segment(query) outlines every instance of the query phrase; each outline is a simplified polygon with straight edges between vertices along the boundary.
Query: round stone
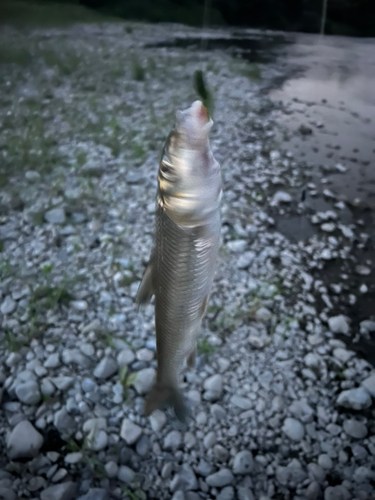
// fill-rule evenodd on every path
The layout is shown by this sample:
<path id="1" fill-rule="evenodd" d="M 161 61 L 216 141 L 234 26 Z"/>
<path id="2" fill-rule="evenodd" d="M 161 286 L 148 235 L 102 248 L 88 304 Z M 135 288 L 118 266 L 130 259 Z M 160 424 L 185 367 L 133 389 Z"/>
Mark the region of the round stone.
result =
<path id="1" fill-rule="evenodd" d="M 261 307 L 256 311 L 255 315 L 255 319 L 259 321 L 263 321 L 265 322 L 271 319 L 272 313 L 265 307 Z"/>
<path id="2" fill-rule="evenodd" d="M 295 441 L 299 441 L 303 438 L 304 434 L 304 426 L 297 420 L 293 418 L 286 418 L 284 422 L 284 424 L 282 428 L 283 432 L 292 440 Z"/>
<path id="3" fill-rule="evenodd" d="M 152 430 L 157 433 L 161 431 L 161 430 L 164 426 L 167 420 L 165 413 L 160 410 L 156 410 L 151 414 L 150 418 L 150 422 Z"/>
<path id="4" fill-rule="evenodd" d="M 251 452 L 247 450 L 243 450 L 236 454 L 233 463 L 233 473 L 237 475 L 242 474 L 250 474 L 253 469 L 254 464 L 253 457 Z"/>
<path id="5" fill-rule="evenodd" d="M 180 432 L 176 430 L 172 431 L 166 435 L 165 440 L 164 438 L 163 446 L 165 450 L 175 451 L 181 446 L 182 442 L 182 436 Z"/>
<path id="6" fill-rule="evenodd" d="M 212 448 L 215 444 L 217 440 L 216 434 L 214 431 L 210 431 L 205 437 L 203 441 L 204 446 L 207 450 L 208 449 Z"/>
<path id="7" fill-rule="evenodd" d="M 17 305 L 15 301 L 9 296 L 8 295 L 1 305 L 0 308 L 1 313 L 5 315 L 8 314 L 10 314 L 15 311 Z"/>
<path id="8" fill-rule="evenodd" d="M 326 470 L 328 470 L 332 468 L 332 461 L 328 454 L 323 454 L 318 457 L 318 462 L 321 467 Z"/>
<path id="9" fill-rule="evenodd" d="M 228 485 L 232 484 L 234 480 L 234 477 L 232 473 L 229 469 L 222 469 L 217 472 L 208 476 L 206 479 L 206 483 L 210 486 L 213 487 L 217 487 L 221 488 Z"/>
<path id="10" fill-rule="evenodd" d="M 367 429 L 366 425 L 362 422 L 358 421 L 354 419 L 349 419 L 344 421 L 343 428 L 346 433 L 351 437 L 358 439 L 362 439 L 366 437 L 367 435 Z"/>
<path id="11" fill-rule="evenodd" d="M 117 476 L 118 472 L 118 466 L 115 461 L 110 461 L 105 464 L 105 470 L 109 478 L 113 478 Z"/>
<path id="12" fill-rule="evenodd" d="M 17 396 L 20 401 L 28 405 L 35 405 L 40 402 L 41 398 L 39 387 L 37 382 L 30 380 L 30 381 L 22 383 L 17 386 L 15 390 Z"/>
<path id="13" fill-rule="evenodd" d="M 124 465 L 121 465 L 118 470 L 118 472 L 117 476 L 119 480 L 120 481 L 124 483 L 129 484 L 134 480 L 135 476 L 135 475 L 134 471 L 130 468 Z"/>
<path id="14" fill-rule="evenodd" d="M 29 421 L 23 420 L 14 428 L 9 436 L 7 443 L 8 455 L 11 460 L 16 460 L 22 458 L 29 458 L 37 455 L 44 441 L 43 436 L 37 431 L 35 429 Z"/>
<path id="15" fill-rule="evenodd" d="M 351 500 L 351 495 L 347 489 L 344 486 L 340 485 L 338 486 L 330 486 L 325 489 L 324 494 L 324 500 Z"/>
<path id="16" fill-rule="evenodd" d="M 134 444 L 139 438 L 143 432 L 141 427 L 140 427 L 132 421 L 129 419 L 125 419 L 122 424 L 120 435 L 122 439 L 124 439 L 127 444 L 130 445 Z"/>
<path id="17" fill-rule="evenodd" d="M 113 359 L 109 357 L 104 357 L 99 363 L 96 367 L 94 371 L 94 376 L 99 379 L 105 379 L 109 378 L 113 375 L 118 371 L 118 367 L 117 362 Z"/>
<path id="18" fill-rule="evenodd" d="M 368 392 L 364 387 L 358 387 L 360 388 L 352 389 L 341 392 L 337 400 L 337 405 L 341 406 L 355 410 L 362 410 L 370 407 L 372 403 L 370 394 Z"/>
<path id="19" fill-rule="evenodd" d="M 156 372 L 154 368 L 144 368 L 137 372 L 135 380 L 133 384 L 138 394 L 143 395 L 148 393 L 151 389 L 153 385 L 155 380 Z"/>

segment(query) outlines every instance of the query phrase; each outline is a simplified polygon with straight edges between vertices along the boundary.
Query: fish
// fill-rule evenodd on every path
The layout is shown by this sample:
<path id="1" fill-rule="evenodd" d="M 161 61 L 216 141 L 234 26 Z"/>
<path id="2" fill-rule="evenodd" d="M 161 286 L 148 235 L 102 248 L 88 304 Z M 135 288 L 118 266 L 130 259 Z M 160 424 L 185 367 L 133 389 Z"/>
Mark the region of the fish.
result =
<path id="1" fill-rule="evenodd" d="M 183 422 L 190 413 L 179 387 L 180 378 L 183 368 L 193 370 L 196 362 L 197 342 L 201 329 L 202 320 L 205 315 L 217 266 L 221 239 L 221 221 L 220 208 L 223 191 L 220 166 L 213 155 L 209 140 L 213 122 L 202 102 L 197 100 L 187 109 L 176 112 L 175 124 L 164 143 L 158 169 L 156 203 L 155 243 L 147 266 L 144 272 L 135 300 L 138 307 L 149 304 L 155 296 L 155 320 L 157 367 L 155 383 L 146 398 L 144 411 L 147 416 L 157 410 L 172 405 L 175 415 Z"/>

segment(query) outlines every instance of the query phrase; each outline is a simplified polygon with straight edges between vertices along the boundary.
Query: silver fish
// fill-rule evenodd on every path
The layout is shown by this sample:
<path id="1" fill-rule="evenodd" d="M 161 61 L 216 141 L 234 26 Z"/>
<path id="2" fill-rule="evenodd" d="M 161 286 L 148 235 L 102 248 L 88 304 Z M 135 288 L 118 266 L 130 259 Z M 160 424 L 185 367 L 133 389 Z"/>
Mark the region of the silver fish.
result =
<path id="1" fill-rule="evenodd" d="M 187 411 L 179 387 L 179 378 L 185 362 L 191 370 L 195 365 L 197 340 L 213 282 L 220 243 L 220 205 L 222 190 L 220 166 L 213 156 L 209 142 L 209 135 L 214 121 L 208 117 L 206 109 L 200 101 L 195 101 L 188 110 L 176 112 L 176 124 L 166 140 L 159 165 L 156 211 L 156 226 L 155 245 L 148 265 L 144 273 L 136 298 L 138 306 L 149 303 L 155 294 L 155 321 L 158 365 L 156 382 L 146 400 L 145 409 L 146 416 L 167 404 L 172 405 L 178 418 L 184 421 Z"/>

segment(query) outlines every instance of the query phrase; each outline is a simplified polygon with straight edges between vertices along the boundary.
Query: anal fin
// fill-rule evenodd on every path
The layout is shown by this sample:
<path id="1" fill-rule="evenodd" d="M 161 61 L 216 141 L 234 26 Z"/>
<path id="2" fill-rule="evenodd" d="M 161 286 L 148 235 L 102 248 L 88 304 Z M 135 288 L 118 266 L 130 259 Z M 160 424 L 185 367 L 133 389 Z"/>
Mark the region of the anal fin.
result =
<path id="1" fill-rule="evenodd" d="M 197 352 L 197 348 L 195 346 L 194 348 L 190 353 L 187 358 L 187 366 L 190 371 L 192 371 L 195 369 L 196 365 Z"/>

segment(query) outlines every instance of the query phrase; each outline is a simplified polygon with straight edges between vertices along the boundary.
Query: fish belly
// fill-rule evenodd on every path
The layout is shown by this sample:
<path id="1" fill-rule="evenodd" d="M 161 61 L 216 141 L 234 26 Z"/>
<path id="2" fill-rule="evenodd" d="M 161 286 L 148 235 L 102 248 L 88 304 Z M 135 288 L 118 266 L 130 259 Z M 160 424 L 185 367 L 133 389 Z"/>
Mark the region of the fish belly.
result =
<path id="1" fill-rule="evenodd" d="M 155 318 L 158 364 L 158 372 L 157 379 L 160 384 L 177 387 L 178 383 L 178 378 L 185 359 L 195 352 L 197 336 L 200 330 L 201 321 L 205 311 L 215 271 L 219 242 L 220 223 L 218 217 L 201 226 L 190 228 L 182 227 L 172 222 L 162 209 L 158 207 L 157 215 L 154 266 L 153 270 L 155 301 Z"/>

